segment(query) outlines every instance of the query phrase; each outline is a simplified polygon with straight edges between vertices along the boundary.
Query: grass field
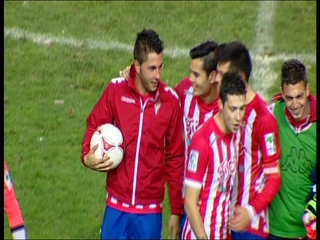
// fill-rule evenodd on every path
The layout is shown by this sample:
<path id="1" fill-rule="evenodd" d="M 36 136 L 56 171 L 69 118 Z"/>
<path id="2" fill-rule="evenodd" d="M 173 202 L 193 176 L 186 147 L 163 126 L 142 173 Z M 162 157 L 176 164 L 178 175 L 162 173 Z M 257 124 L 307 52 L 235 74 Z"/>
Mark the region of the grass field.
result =
<path id="1" fill-rule="evenodd" d="M 4 31 L 5 35 L 4 58 L 5 73 L 4 92 L 4 146 L 5 154 L 15 186 L 16 194 L 21 206 L 30 239 L 99 239 L 99 230 L 105 206 L 105 175 L 85 168 L 80 160 L 82 138 L 85 130 L 86 118 L 111 78 L 118 76 L 118 72 L 132 62 L 132 51 L 136 33 L 143 28 L 154 28 L 164 41 L 166 47 L 165 54 L 165 66 L 163 78 L 171 87 L 189 74 L 189 49 L 199 42 L 209 39 L 214 39 L 220 43 L 235 40 L 239 40 L 245 43 L 251 51 L 253 62 L 253 75 L 250 81 L 255 89 L 268 101 L 272 95 L 279 91 L 279 75 L 282 62 L 293 57 L 303 60 L 308 69 L 308 76 L 313 94 L 316 88 L 316 1 L 274 1 L 270 2 L 240 1 L 221 2 L 175 1 L 136 2 L 132 1 L 108 2 L 61 2 L 4 1 Z M 167 238 L 168 210 L 166 198 L 164 214 L 164 228 L 163 237 Z M 5 239 L 12 239 L 6 216 L 3 230 Z"/>

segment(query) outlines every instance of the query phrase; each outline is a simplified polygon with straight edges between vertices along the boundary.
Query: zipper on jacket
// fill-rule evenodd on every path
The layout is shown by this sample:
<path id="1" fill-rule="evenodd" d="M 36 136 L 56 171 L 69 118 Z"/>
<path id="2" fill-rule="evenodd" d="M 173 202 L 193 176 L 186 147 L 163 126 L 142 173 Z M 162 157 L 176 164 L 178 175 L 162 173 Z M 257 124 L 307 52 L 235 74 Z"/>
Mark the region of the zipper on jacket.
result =
<path id="1" fill-rule="evenodd" d="M 146 100 L 144 104 L 143 103 L 141 97 L 140 98 L 140 102 L 141 108 L 139 125 L 138 134 L 138 138 L 136 147 L 135 162 L 134 172 L 133 185 L 132 198 L 132 202 L 131 202 L 134 207 L 135 204 L 135 200 L 136 202 L 135 196 L 136 192 L 137 176 L 138 168 L 139 154 L 142 131 L 143 121 L 144 116 L 144 112 L 148 99 Z"/>

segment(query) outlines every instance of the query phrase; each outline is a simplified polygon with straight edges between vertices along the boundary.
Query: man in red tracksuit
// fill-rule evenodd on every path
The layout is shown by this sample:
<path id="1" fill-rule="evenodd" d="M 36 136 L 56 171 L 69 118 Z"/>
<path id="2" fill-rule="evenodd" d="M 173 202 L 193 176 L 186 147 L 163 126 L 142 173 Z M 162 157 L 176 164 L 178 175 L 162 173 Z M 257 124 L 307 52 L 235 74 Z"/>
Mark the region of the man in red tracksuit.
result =
<path id="1" fill-rule="evenodd" d="M 153 239 L 160 239 L 162 230 L 162 210 L 165 191 L 165 182 L 168 182 L 171 213 L 169 224 L 169 237 L 177 238 L 179 233 L 179 222 L 183 207 L 181 190 L 183 182 L 184 156 L 183 125 L 179 99 L 176 93 L 161 80 L 163 69 L 163 44 L 157 33 L 151 29 L 145 29 L 137 34 L 134 50 L 134 62 L 131 66 L 129 79 L 119 78 L 112 79 L 91 112 L 87 119 L 87 129 L 83 140 L 82 161 L 85 166 L 94 170 L 107 173 L 106 188 L 108 194 L 106 202 L 106 208 L 101 228 L 101 238 L 124 239 L 140 239 L 144 238 Z M 97 127 L 106 123 L 112 123 L 120 129 L 124 137 L 125 145 L 125 151 L 123 160 L 116 168 L 112 169 L 112 160 L 107 157 L 96 159 L 94 155 L 97 146 L 90 149 L 91 136 Z"/>

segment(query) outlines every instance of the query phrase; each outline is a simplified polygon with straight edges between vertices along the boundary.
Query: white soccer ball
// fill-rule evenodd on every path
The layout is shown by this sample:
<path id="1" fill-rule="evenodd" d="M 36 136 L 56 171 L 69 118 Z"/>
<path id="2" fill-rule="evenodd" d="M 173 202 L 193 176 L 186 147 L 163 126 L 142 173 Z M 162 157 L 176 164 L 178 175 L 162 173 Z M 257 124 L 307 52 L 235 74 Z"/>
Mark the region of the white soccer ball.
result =
<path id="1" fill-rule="evenodd" d="M 124 144 L 123 137 L 121 132 L 117 127 L 112 124 L 107 123 L 100 126 L 97 129 L 93 134 L 91 140 L 90 145 L 90 149 L 98 143 L 98 147 L 95 153 L 96 158 L 101 158 L 105 156 L 109 156 L 113 162 L 113 167 L 117 167 L 119 165 L 123 158 L 124 150 Z"/>

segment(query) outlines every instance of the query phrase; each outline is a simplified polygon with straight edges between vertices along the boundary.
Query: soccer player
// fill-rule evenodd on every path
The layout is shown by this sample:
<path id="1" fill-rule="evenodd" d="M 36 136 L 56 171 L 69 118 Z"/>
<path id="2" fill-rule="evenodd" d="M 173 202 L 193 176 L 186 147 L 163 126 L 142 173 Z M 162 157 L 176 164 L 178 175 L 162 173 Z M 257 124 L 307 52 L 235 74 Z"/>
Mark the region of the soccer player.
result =
<path id="1" fill-rule="evenodd" d="M 25 228 L 23 216 L 17 199 L 15 194 L 14 187 L 12 181 L 10 177 L 9 170 L 6 162 L 4 159 L 4 210 L 8 217 L 10 229 L 11 229 L 13 239 L 27 239 L 26 229 Z"/>
<path id="2" fill-rule="evenodd" d="M 217 82 L 215 81 L 216 75 L 216 62 L 214 59 L 214 51 L 218 45 L 215 41 L 207 41 L 197 45 L 190 50 L 189 54 L 191 58 L 190 69 L 190 76 L 181 80 L 174 89 L 179 96 L 182 105 L 185 124 L 185 137 L 187 141 L 186 144 L 189 145 L 192 137 L 197 129 L 202 124 L 214 114 L 219 111 L 218 98 L 219 90 Z"/>
<path id="3" fill-rule="evenodd" d="M 252 66 L 251 57 L 249 51 L 245 45 L 238 41 L 231 42 L 219 45 L 216 51 L 216 56 L 218 60 L 217 69 L 217 81 L 219 81 L 225 73 L 231 70 L 240 72 L 247 88 L 246 101 L 246 110 L 242 125 L 244 134 L 242 134 L 241 141 L 240 157 L 232 197 L 232 201 L 233 209 L 229 221 L 229 226 L 232 231 L 232 239 L 266 239 L 268 235 L 268 206 L 279 190 L 281 183 L 279 167 L 280 150 L 278 126 L 277 121 L 270 111 L 267 104 L 252 88 L 249 82 Z"/>
<path id="4" fill-rule="evenodd" d="M 316 144 L 317 140 L 316 133 L 316 123 L 317 118 L 316 107 L 316 97 L 310 93 L 310 87 L 307 80 L 307 73 L 305 65 L 300 61 L 296 59 L 290 59 L 283 63 L 281 71 L 281 92 L 273 97 L 273 102 L 270 106 L 279 124 L 280 139 L 280 143 L 282 147 L 280 160 L 282 183 L 281 189 L 272 202 L 271 202 L 269 215 L 270 223 L 270 234 L 269 239 L 280 239 L 284 238 L 299 239 L 306 238 L 307 234 L 305 228 L 302 218 L 305 209 L 306 199 L 311 188 L 312 183 L 309 176 L 316 163 Z"/>
<path id="5" fill-rule="evenodd" d="M 185 185 L 186 189 L 185 198 L 185 208 L 187 215 L 187 219 L 183 229 L 182 236 L 183 239 L 226 239 L 228 235 L 227 227 L 227 223 L 230 206 L 230 197 L 238 160 L 240 135 L 240 130 L 242 119 L 245 113 L 246 86 L 242 79 L 241 75 L 236 72 L 228 72 L 224 76 L 221 82 L 219 97 L 219 101 L 220 111 L 209 119 L 195 132 L 190 144 L 188 151 L 188 159 L 186 168 Z"/>
<path id="6" fill-rule="evenodd" d="M 215 41 L 207 41 L 198 44 L 190 50 L 189 54 L 191 58 L 190 69 L 190 76 L 181 80 L 174 88 L 180 99 L 183 112 L 184 124 L 185 132 L 184 130 L 186 148 L 185 165 L 186 167 L 187 155 L 187 149 L 196 130 L 207 120 L 219 111 L 218 99 L 219 93 L 219 88 L 218 84 L 215 80 L 216 74 L 216 62 L 214 59 L 214 52 L 218 45 Z M 186 214 L 184 210 L 184 214 L 181 218 L 180 231 L 182 229 L 186 219 Z M 182 192 L 184 198 L 184 188 Z"/>
<path id="7" fill-rule="evenodd" d="M 214 59 L 214 52 L 218 45 L 218 43 L 212 40 L 208 41 L 202 42 L 192 48 L 189 53 L 191 60 L 189 67 L 190 69 L 190 75 L 179 82 L 174 89 L 177 93 L 181 102 L 182 112 L 183 110 L 185 143 L 186 144 L 185 165 L 187 160 L 187 149 L 194 134 L 197 129 L 201 125 L 214 114 L 219 111 L 218 99 L 219 93 L 219 84 L 215 81 L 216 73 L 216 62 Z M 129 69 L 128 67 L 119 73 L 121 77 L 127 78 L 129 75 Z M 186 214 L 184 210 L 184 215 L 181 217 L 180 230 L 181 231 L 186 218 Z M 184 198 L 184 188 L 182 192 Z M 181 237 L 181 232 L 180 233 L 180 239 Z"/>
<path id="8" fill-rule="evenodd" d="M 111 80 L 87 119 L 87 129 L 83 140 L 82 161 L 85 166 L 94 170 L 107 173 L 106 188 L 108 194 L 106 202 L 106 208 L 101 228 L 101 238 L 120 239 L 162 239 L 162 209 L 165 191 L 165 183 L 168 182 L 171 213 L 168 232 L 172 238 L 178 238 L 180 217 L 182 213 L 183 205 L 181 191 L 183 185 L 184 157 L 183 124 L 180 103 L 177 95 L 174 90 L 165 84 L 161 79 L 163 68 L 163 43 L 156 32 L 151 29 L 145 29 L 138 33 L 134 47 L 134 62 L 130 68 L 129 78 L 116 78 Z M 122 132 L 126 147 L 123 160 L 117 168 L 111 169 L 112 161 L 108 156 L 97 160 L 94 155 L 95 147 L 90 150 L 90 139 L 96 128 L 105 123 L 114 123 Z"/>

